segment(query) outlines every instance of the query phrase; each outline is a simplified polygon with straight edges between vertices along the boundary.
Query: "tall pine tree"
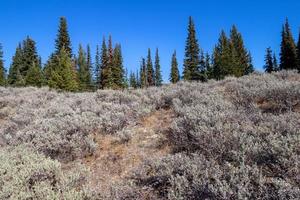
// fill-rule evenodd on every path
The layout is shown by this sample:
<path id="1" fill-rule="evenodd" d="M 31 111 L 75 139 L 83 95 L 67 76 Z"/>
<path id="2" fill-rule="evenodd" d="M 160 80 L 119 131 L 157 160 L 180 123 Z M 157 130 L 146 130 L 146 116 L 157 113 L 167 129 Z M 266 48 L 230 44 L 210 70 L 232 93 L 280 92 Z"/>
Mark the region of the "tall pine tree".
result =
<path id="1" fill-rule="evenodd" d="M 178 64 L 176 56 L 176 52 L 175 50 L 172 56 L 171 63 L 171 68 L 170 77 L 169 79 L 171 83 L 177 83 L 180 79 L 179 71 L 178 66 Z"/>
<path id="2" fill-rule="evenodd" d="M 126 84 L 125 77 L 125 72 L 123 64 L 123 60 L 122 56 L 121 45 L 119 44 L 117 44 L 114 49 L 113 54 L 112 74 L 113 84 L 113 89 L 118 89 L 125 88 Z"/>
<path id="3" fill-rule="evenodd" d="M 149 47 L 148 51 L 147 60 L 146 67 L 147 65 L 147 85 L 145 86 L 154 86 L 155 84 L 155 82 L 154 77 L 155 79 L 153 65 L 151 55 L 151 51 Z"/>
<path id="4" fill-rule="evenodd" d="M 282 39 L 281 43 L 280 62 L 280 69 L 284 69 L 286 70 L 293 69 L 297 69 L 298 64 L 297 59 L 297 54 L 295 42 L 293 38 L 292 34 L 288 20 L 287 19 L 282 29 Z"/>
<path id="5" fill-rule="evenodd" d="M 160 61 L 158 48 L 156 49 L 155 60 L 155 85 L 159 87 L 160 86 L 162 85 L 162 80 L 163 82 L 162 77 L 161 70 Z"/>
<path id="6" fill-rule="evenodd" d="M 147 87 L 148 85 L 147 75 L 147 71 L 146 62 L 144 58 L 142 58 L 140 69 L 140 87 L 143 88 Z"/>
<path id="7" fill-rule="evenodd" d="M 1 42 L 0 45 L 0 86 L 5 86 L 6 84 L 6 71 L 4 66 L 3 53 L 3 48 Z"/>
<path id="8" fill-rule="evenodd" d="M 275 71 L 274 65 L 273 62 L 272 51 L 270 47 L 266 49 L 265 61 L 265 65 L 264 66 L 265 72 L 270 73 L 274 71 Z"/>
<path id="9" fill-rule="evenodd" d="M 55 47 L 56 49 L 55 54 L 58 55 L 60 54 L 62 49 L 64 49 L 70 58 L 72 57 L 72 50 L 70 37 L 68 32 L 68 28 L 67 21 L 65 17 L 61 17 L 60 19 L 58 32 L 57 37 L 57 38 L 55 41 Z"/>
<path id="10" fill-rule="evenodd" d="M 192 17 L 189 17 L 188 34 L 187 40 L 186 41 L 185 52 L 184 65 L 183 76 L 184 80 L 199 80 L 199 70 L 200 60 L 199 56 L 200 50 L 197 38 L 196 37 L 196 32 L 194 23 Z"/>
<path id="11" fill-rule="evenodd" d="M 83 45 L 79 45 L 79 49 L 76 63 L 77 65 L 78 72 L 79 84 L 80 90 L 89 90 L 91 86 L 91 76 L 88 59 L 87 60 L 87 55 L 82 46 Z"/>
<path id="12" fill-rule="evenodd" d="M 99 89 L 100 88 L 101 76 L 101 57 L 100 52 L 98 44 L 96 48 L 95 63 L 95 71 L 94 69 L 95 85 L 96 89 Z"/>

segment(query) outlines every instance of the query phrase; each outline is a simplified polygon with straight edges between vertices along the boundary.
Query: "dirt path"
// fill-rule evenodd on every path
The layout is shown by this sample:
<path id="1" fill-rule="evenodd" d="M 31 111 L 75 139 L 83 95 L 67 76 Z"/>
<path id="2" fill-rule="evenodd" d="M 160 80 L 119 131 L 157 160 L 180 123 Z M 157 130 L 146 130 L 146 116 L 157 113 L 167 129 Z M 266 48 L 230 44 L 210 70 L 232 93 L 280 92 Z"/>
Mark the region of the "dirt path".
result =
<path id="1" fill-rule="evenodd" d="M 100 135 L 94 136 L 98 144 L 98 148 L 93 156 L 89 157 L 84 160 L 84 164 L 90 168 L 92 173 L 89 179 L 89 185 L 94 188 L 103 191 L 109 188 L 110 185 L 120 182 L 126 178 L 134 168 L 140 165 L 145 159 L 159 157 L 163 156 L 169 153 L 170 149 L 165 138 L 165 131 L 168 130 L 172 122 L 174 115 L 171 110 L 159 110 L 142 119 L 136 126 L 128 127 L 125 129 L 131 136 L 122 140 L 119 136 L 105 135 L 107 136 Z"/>

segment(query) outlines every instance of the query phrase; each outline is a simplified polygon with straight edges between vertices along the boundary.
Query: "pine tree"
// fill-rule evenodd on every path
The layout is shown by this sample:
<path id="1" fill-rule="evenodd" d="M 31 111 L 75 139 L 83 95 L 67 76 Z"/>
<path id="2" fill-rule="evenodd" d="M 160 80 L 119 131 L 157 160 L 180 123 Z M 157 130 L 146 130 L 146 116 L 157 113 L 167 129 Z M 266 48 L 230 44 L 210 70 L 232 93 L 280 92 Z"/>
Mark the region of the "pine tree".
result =
<path id="1" fill-rule="evenodd" d="M 213 58 L 213 78 L 218 80 L 222 79 L 226 76 L 230 74 L 232 71 L 232 64 L 233 66 L 232 59 L 232 51 L 230 42 L 226 35 L 224 31 L 222 31 L 219 38 L 218 43 L 215 47 L 214 49 Z"/>
<path id="2" fill-rule="evenodd" d="M 29 69 L 27 73 L 25 78 L 25 82 L 26 86 L 32 86 L 41 87 L 43 84 L 44 83 L 42 71 L 40 67 L 40 66 L 35 63 L 33 63 L 31 67 Z"/>
<path id="3" fill-rule="evenodd" d="M 55 41 L 55 46 L 56 50 L 55 53 L 56 55 L 60 54 L 62 49 L 64 48 L 64 49 L 67 53 L 70 58 L 72 57 L 72 50 L 70 36 L 69 37 L 67 22 L 65 17 L 61 17 L 60 20 L 59 27 L 58 31 L 57 38 Z"/>
<path id="4" fill-rule="evenodd" d="M 279 71 L 279 68 L 276 56 L 276 55 L 274 52 L 272 59 L 274 70 L 275 71 Z"/>
<path id="5" fill-rule="evenodd" d="M 199 59 L 200 57 L 199 68 L 199 80 L 203 82 L 207 81 L 207 71 L 205 58 L 204 53 L 201 49 L 200 51 L 200 55 Z"/>
<path id="6" fill-rule="evenodd" d="M 253 65 L 251 52 L 249 50 L 248 54 L 247 58 L 248 56 L 248 64 L 246 69 L 244 73 L 244 75 L 248 75 L 254 72 L 254 66 Z"/>
<path id="7" fill-rule="evenodd" d="M 103 38 L 103 40 L 101 50 L 101 57 L 100 61 L 101 59 L 100 72 L 101 73 L 100 80 L 100 86 L 101 87 L 98 87 L 103 89 L 107 87 L 108 68 L 108 55 L 106 43 L 105 38 Z"/>
<path id="8" fill-rule="evenodd" d="M 88 88 L 86 89 L 91 90 L 93 88 L 92 79 L 92 61 L 91 54 L 90 45 L 87 45 L 87 80 L 88 86 L 87 86 Z"/>
<path id="9" fill-rule="evenodd" d="M 113 52 L 113 59 L 112 70 L 113 88 L 116 89 L 120 89 L 125 87 L 126 85 L 125 76 L 125 72 L 123 64 L 123 60 L 122 56 L 121 45 L 119 44 L 117 44 Z"/>
<path id="10" fill-rule="evenodd" d="M 170 81 L 172 83 L 177 83 L 180 79 L 178 67 L 178 64 L 176 56 L 176 52 L 175 50 L 172 56 L 171 65 Z"/>
<path id="11" fill-rule="evenodd" d="M 162 77 L 161 70 L 160 61 L 158 48 L 156 49 L 155 60 L 155 86 L 159 86 L 158 87 L 162 85 L 162 80 L 163 82 Z"/>
<path id="12" fill-rule="evenodd" d="M 199 80 L 199 67 L 200 61 L 199 54 L 200 50 L 197 38 L 196 39 L 196 34 L 194 22 L 193 21 L 191 16 L 189 19 L 188 32 L 188 36 L 186 41 L 185 52 L 184 66 L 183 77 L 186 80 Z"/>
<path id="13" fill-rule="evenodd" d="M 135 88 L 139 87 L 138 86 L 138 85 L 135 73 L 133 72 L 130 73 L 129 81 L 130 87 Z"/>
<path id="14" fill-rule="evenodd" d="M 297 54 L 298 68 L 299 73 L 300 71 L 300 30 L 299 33 L 297 45 Z"/>
<path id="15" fill-rule="evenodd" d="M 153 86 L 155 85 L 154 76 L 155 78 L 154 74 L 153 63 L 152 64 L 151 51 L 149 47 L 148 51 L 147 60 L 147 65 L 146 63 L 147 69 L 147 85 L 145 86 Z"/>
<path id="16" fill-rule="evenodd" d="M 147 87 L 148 85 L 147 75 L 147 71 L 146 62 L 144 58 L 142 58 L 140 69 L 140 87 L 143 88 Z"/>
<path id="17" fill-rule="evenodd" d="M 78 71 L 79 85 L 81 90 L 89 90 L 91 85 L 91 77 L 89 65 L 90 64 L 87 58 L 87 55 L 82 46 L 83 45 L 79 45 L 78 57 L 76 62 Z"/>
<path id="18" fill-rule="evenodd" d="M 286 22 L 284 26 L 283 25 L 282 34 L 281 48 L 280 59 L 280 69 L 284 69 L 286 70 L 293 69 L 297 69 L 298 64 L 297 59 L 297 54 L 295 42 L 293 38 L 291 30 L 287 19 Z"/>
<path id="19" fill-rule="evenodd" d="M 207 73 L 207 77 L 208 79 L 212 79 L 213 77 L 213 69 L 211 65 L 211 59 L 209 54 L 207 53 L 206 52 L 205 59 L 205 66 Z"/>
<path id="20" fill-rule="evenodd" d="M 8 80 L 7 80 L 9 85 L 14 86 L 16 86 L 16 83 L 19 82 L 22 77 L 20 73 L 20 69 L 22 62 L 22 58 L 23 56 L 22 47 L 20 43 L 19 44 L 16 49 L 15 53 L 12 60 L 12 63 L 9 69 Z M 25 83 L 24 84 L 25 86 Z"/>
<path id="21" fill-rule="evenodd" d="M 61 52 L 55 57 L 57 57 L 55 70 L 51 70 L 50 73 L 50 77 L 48 81 L 48 85 L 53 88 L 58 89 L 60 89 L 68 91 L 78 91 L 79 87 L 77 80 L 77 75 L 72 65 L 72 61 L 70 57 L 69 56 L 69 52 L 63 48 L 62 48 Z"/>
<path id="22" fill-rule="evenodd" d="M 239 33 L 236 26 L 234 25 L 233 25 L 230 32 L 230 41 L 232 44 L 232 63 L 236 65 L 234 66 L 233 67 L 231 76 L 232 75 L 233 75 L 237 77 L 243 76 L 248 69 L 249 65 L 249 57 L 248 52 L 244 45 L 243 39 L 241 33 Z"/>
<path id="23" fill-rule="evenodd" d="M 94 77 L 95 75 L 95 86 L 98 90 L 100 88 L 99 85 L 100 87 L 101 77 L 101 57 L 100 52 L 98 44 L 96 48 L 95 64 Z"/>
<path id="24" fill-rule="evenodd" d="M 266 49 L 265 61 L 265 65 L 264 66 L 265 72 L 270 73 L 274 71 L 275 71 L 274 65 L 273 62 L 272 51 L 270 47 Z"/>
<path id="25" fill-rule="evenodd" d="M 4 66 L 3 53 L 3 48 L 1 42 L 0 45 L 0 86 L 5 86 L 6 84 L 6 71 Z"/>

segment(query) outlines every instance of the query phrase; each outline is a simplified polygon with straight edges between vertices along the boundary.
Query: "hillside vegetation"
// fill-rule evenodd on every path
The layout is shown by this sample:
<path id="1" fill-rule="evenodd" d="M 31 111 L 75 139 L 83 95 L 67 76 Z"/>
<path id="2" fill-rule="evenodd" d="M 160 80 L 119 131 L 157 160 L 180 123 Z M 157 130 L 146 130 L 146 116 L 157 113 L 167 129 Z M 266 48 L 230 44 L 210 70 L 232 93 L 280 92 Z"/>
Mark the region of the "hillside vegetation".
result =
<path id="1" fill-rule="evenodd" d="M 183 82 L 158 88 L 152 87 L 144 89 L 118 91 L 108 90 L 99 90 L 93 93 L 76 93 L 58 92 L 45 88 L 0 88 L 0 199 L 300 199 L 300 76 L 297 72 L 282 71 L 270 74 L 254 74 L 238 78 L 227 78 L 221 82 L 211 80 L 206 83 Z"/>

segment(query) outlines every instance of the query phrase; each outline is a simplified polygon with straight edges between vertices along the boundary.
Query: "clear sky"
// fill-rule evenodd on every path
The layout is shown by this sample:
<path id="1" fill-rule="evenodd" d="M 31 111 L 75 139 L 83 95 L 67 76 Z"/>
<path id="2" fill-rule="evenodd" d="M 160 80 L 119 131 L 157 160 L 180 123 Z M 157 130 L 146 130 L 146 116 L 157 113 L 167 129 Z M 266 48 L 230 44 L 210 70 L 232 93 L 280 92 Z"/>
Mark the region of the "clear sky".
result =
<path id="1" fill-rule="evenodd" d="M 137 70 L 142 56 L 146 56 L 148 47 L 153 49 L 153 58 L 155 48 L 158 47 L 160 51 L 162 69 L 164 80 L 168 80 L 171 55 L 176 48 L 181 72 L 182 66 L 185 42 L 187 34 L 187 28 L 188 16 L 193 16 L 195 23 L 199 42 L 202 49 L 211 53 L 222 28 L 228 32 L 232 24 L 236 24 L 239 30 L 243 35 L 246 47 L 251 51 L 256 69 L 261 70 L 264 62 L 265 49 L 270 46 L 279 54 L 281 28 L 287 16 L 293 31 L 295 39 L 298 39 L 298 32 L 300 25 L 300 0 L 223 0 L 212 0 L 208 1 L 194 0 L 95 0 L 87 0 L 83 1 L 73 0 L 1 0 L 0 21 L 1 26 L 0 35 L 0 42 L 4 45 L 5 61 L 6 68 L 9 65 L 17 44 L 28 35 L 37 42 L 38 52 L 42 57 L 44 64 L 54 48 L 54 42 L 57 32 L 59 16 L 67 17 L 73 49 L 76 53 L 80 42 L 84 45 L 89 43 L 94 54 L 97 44 L 101 44 L 103 36 L 112 35 L 113 41 L 121 43 L 124 57 L 124 65 L 130 70 Z"/>

